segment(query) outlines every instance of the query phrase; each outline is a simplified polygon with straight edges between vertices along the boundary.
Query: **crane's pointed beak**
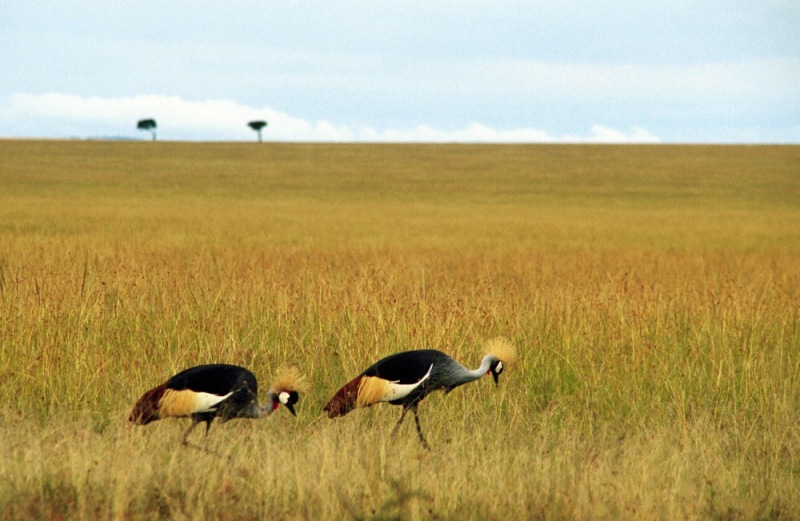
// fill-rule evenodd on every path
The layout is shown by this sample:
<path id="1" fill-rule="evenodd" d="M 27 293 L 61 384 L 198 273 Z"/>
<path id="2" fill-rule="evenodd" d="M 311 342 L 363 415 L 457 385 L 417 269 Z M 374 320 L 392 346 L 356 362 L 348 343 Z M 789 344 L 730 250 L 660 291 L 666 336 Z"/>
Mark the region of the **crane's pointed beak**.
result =
<path id="1" fill-rule="evenodd" d="M 296 413 L 294 409 L 294 407 L 292 403 L 289 403 L 285 404 L 285 406 L 290 412 L 292 415 L 296 417 Z"/>
<path id="2" fill-rule="evenodd" d="M 491 373 L 496 386 L 500 385 L 499 384 L 499 374 L 493 371 L 492 373 Z"/>

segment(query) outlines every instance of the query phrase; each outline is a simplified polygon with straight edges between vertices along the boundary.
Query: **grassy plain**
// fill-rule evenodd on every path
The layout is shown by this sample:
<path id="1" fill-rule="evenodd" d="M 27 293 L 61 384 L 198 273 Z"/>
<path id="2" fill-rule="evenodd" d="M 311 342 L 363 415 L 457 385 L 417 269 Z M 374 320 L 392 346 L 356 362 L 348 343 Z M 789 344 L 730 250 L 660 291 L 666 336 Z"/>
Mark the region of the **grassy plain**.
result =
<path id="1" fill-rule="evenodd" d="M 0 141 L 0 519 L 799 519 L 800 505 L 800 146 L 538 146 L 227 144 Z M 135 429 L 125 419 L 139 394 L 186 366 L 219 360 L 249 366 L 265 385 L 280 366 L 297 365 L 310 381 L 294 419 L 282 412 L 260 422 L 239 421 L 213 427 L 205 444 L 215 455 L 179 446 L 186 422 L 168 420 Z M 522 354 L 495 389 L 489 378 L 425 401 L 419 413 L 433 450 L 421 450 L 409 421 L 397 439 L 388 436 L 401 411 L 384 405 L 329 421 L 320 410 L 335 389 L 379 357 L 403 349 L 435 347 L 471 366 L 478 366 L 483 341 L 498 334 L 511 338 Z"/>

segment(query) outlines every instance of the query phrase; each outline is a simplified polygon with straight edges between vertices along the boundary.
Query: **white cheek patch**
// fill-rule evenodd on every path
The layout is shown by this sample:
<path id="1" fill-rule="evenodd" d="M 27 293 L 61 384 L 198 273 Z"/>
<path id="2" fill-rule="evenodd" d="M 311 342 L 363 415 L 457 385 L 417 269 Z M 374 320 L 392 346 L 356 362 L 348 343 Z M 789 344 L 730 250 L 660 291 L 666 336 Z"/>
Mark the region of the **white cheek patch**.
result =
<path id="1" fill-rule="evenodd" d="M 285 392 L 281 392 L 278 396 L 278 399 L 281 404 L 285 405 L 289 402 L 290 396 L 290 394 L 284 391 Z"/>
<path id="2" fill-rule="evenodd" d="M 499 374 L 500 373 L 503 371 L 503 365 L 502 361 L 499 361 L 496 366 L 495 371 L 495 373 Z"/>

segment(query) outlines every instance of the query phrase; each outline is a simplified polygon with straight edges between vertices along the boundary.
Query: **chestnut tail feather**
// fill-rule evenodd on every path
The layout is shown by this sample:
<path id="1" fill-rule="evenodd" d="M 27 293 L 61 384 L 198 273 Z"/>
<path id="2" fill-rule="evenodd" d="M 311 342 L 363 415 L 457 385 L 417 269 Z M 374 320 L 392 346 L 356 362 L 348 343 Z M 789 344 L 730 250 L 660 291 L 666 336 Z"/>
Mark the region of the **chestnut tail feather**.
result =
<path id="1" fill-rule="evenodd" d="M 362 376 L 358 376 L 343 386 L 333 397 L 324 408 L 330 418 L 342 416 L 353 410 L 356 406 L 357 402 L 359 389 Z"/>
<path id="2" fill-rule="evenodd" d="M 140 425 L 144 425 L 156 420 L 160 419 L 160 402 L 166 390 L 166 385 L 161 385 L 145 393 L 135 404 L 128 419 L 135 424 Z"/>

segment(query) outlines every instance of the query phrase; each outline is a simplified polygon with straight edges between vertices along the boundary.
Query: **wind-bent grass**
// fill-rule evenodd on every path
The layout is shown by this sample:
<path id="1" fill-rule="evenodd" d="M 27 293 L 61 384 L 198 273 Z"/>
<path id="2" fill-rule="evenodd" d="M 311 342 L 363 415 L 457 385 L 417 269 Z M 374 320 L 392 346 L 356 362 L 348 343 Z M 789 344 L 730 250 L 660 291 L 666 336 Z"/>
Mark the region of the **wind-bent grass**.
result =
<path id="1" fill-rule="evenodd" d="M 0 411 L 0 518 L 242 519 L 253 518 L 329 519 L 742 518 L 800 518 L 800 187 L 798 147 L 407 146 L 0 142 Z M 179 446 L 185 423 L 167 420 L 136 429 L 125 418 L 137 396 L 186 366 L 219 360 L 251 367 L 265 386 L 281 366 L 296 365 L 310 381 L 295 419 L 280 413 L 260 422 L 238 421 L 213 426 L 204 452 Z M 485 338 L 509 336 L 522 354 L 495 389 L 489 378 L 422 402 L 419 413 L 433 452 L 421 450 L 409 421 L 395 441 L 388 436 L 401 411 L 384 405 L 329 421 L 320 410 L 336 389 L 379 357 L 404 349 L 438 347 L 472 368 L 479 363 Z"/>

